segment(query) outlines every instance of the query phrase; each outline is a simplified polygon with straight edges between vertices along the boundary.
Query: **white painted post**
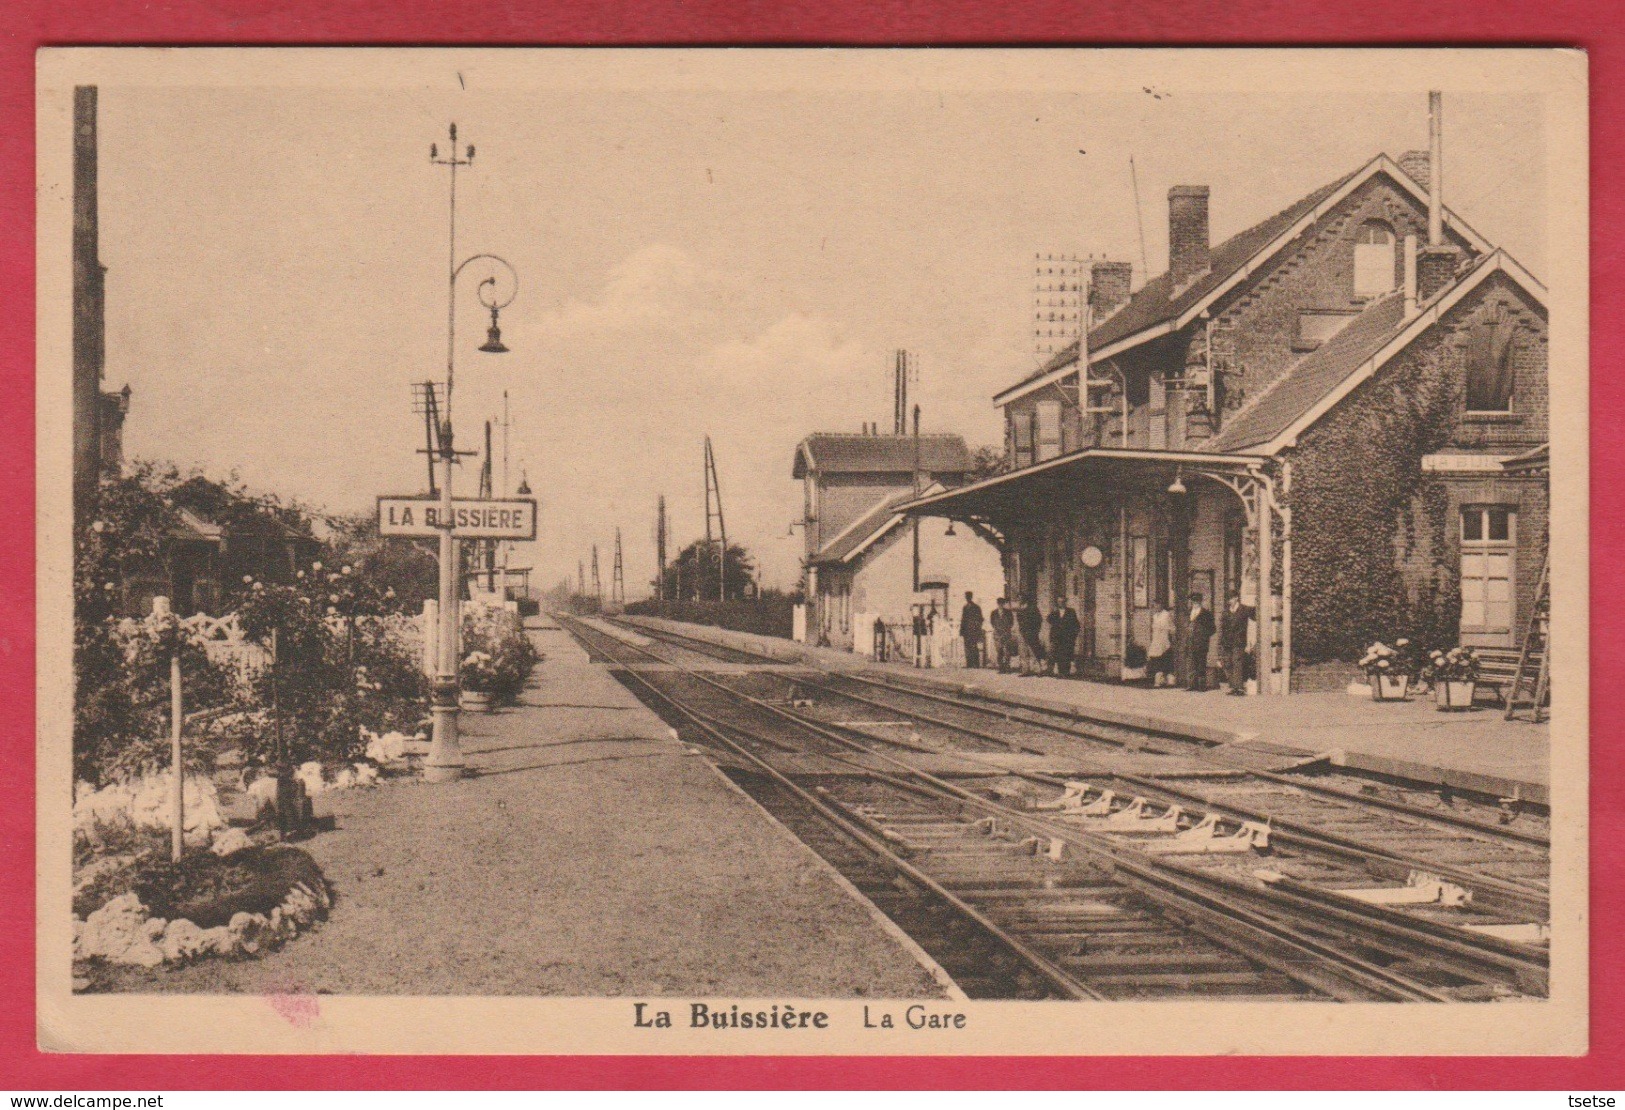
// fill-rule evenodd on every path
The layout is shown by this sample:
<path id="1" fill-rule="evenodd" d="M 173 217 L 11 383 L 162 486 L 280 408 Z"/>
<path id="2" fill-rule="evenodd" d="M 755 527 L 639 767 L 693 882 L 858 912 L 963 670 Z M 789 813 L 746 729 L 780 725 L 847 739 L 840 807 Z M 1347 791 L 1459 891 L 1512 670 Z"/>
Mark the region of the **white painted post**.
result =
<path id="1" fill-rule="evenodd" d="M 182 856 L 184 827 L 182 739 L 183 711 L 183 698 L 179 652 L 179 644 L 177 639 L 170 654 L 172 779 L 171 790 L 171 843 L 172 860 L 178 863 Z M 152 605 L 152 617 L 159 622 L 173 619 L 169 599 L 163 596 L 155 596 Z"/>
<path id="2" fill-rule="evenodd" d="M 437 599 L 426 599 L 423 604 L 421 623 L 423 638 L 422 663 L 425 675 L 433 679 L 438 672 L 439 608 Z"/>

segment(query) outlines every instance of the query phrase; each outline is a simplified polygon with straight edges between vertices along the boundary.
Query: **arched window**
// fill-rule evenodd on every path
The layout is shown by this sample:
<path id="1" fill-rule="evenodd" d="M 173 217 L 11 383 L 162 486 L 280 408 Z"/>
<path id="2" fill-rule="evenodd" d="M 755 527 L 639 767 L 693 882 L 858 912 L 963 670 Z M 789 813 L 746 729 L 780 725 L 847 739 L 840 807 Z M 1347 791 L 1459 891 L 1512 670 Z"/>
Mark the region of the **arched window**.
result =
<path id="1" fill-rule="evenodd" d="M 1354 250 L 1354 297 L 1359 298 L 1375 297 L 1391 291 L 1395 284 L 1395 236 L 1391 227 L 1380 220 L 1370 220 L 1361 225 L 1356 234 Z"/>

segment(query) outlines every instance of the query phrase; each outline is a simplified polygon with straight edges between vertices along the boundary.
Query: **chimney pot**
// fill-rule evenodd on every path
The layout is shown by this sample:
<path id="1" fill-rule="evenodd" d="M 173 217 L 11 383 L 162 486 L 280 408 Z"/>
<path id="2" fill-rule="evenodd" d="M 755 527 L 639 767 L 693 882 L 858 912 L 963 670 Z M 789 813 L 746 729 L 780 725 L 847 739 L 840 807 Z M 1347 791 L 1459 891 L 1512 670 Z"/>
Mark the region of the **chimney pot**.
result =
<path id="1" fill-rule="evenodd" d="M 1172 282 L 1177 287 L 1186 285 L 1192 278 L 1210 269 L 1209 207 L 1209 186 L 1177 185 L 1169 190 L 1169 270 Z"/>
<path id="2" fill-rule="evenodd" d="M 1428 150 L 1409 150 L 1400 155 L 1398 162 L 1399 168 L 1424 190 L 1430 189 L 1431 173 L 1431 156 Z"/>

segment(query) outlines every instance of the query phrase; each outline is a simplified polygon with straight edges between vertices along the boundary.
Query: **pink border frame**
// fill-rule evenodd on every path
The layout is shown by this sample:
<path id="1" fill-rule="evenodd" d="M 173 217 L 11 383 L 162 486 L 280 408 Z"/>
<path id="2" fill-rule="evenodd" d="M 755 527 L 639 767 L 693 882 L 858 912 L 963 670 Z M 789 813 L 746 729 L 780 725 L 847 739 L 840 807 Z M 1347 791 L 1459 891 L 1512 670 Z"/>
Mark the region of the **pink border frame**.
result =
<path id="1" fill-rule="evenodd" d="M 1625 511 L 1610 493 L 1621 468 L 1621 443 L 1601 421 L 1625 411 L 1625 319 L 1625 235 L 1621 234 L 1625 39 L 1611 0 L 1562 0 L 1536 5 L 1487 5 L 1478 0 L 1371 0 L 1330 10 L 1307 0 L 1236 0 L 1221 6 L 1189 0 L 1079 6 L 1072 0 L 1029 0 L 1021 4 L 952 0 L 926 5 L 890 0 L 786 0 L 776 5 L 735 5 L 726 0 L 648 0 L 636 9 L 602 0 L 562 0 L 524 12 L 518 5 L 416 0 L 336 5 L 316 0 L 165 0 L 10 0 L 0 59 L 0 280 L 8 295 L 0 298 L 0 415 L 13 462 L 0 477 L 14 519 L 32 520 L 34 425 L 34 49 L 75 44 L 687 44 L 1252 43 L 1262 27 L 1280 44 L 1537 43 L 1585 48 L 1592 64 L 1592 274 L 1594 303 L 1614 307 L 1592 321 L 1593 400 L 1593 528 L 1594 674 L 1617 673 L 1625 631 L 1607 618 L 1621 615 L 1625 560 L 1596 558 L 1625 536 Z M 35 1043 L 33 869 L 34 537 L 31 529 L 0 530 L 0 765 L 13 792 L 0 818 L 0 1088 L 46 1091 L 236 1089 L 826 1088 L 1507 1089 L 1593 1090 L 1625 1088 L 1620 1049 L 1625 1039 L 1625 945 L 1622 941 L 1625 782 L 1611 744 L 1625 706 L 1625 685 L 1603 681 L 1593 686 L 1592 834 L 1592 1053 L 1582 1058 L 1140 1058 L 207 1057 L 46 1055 Z"/>

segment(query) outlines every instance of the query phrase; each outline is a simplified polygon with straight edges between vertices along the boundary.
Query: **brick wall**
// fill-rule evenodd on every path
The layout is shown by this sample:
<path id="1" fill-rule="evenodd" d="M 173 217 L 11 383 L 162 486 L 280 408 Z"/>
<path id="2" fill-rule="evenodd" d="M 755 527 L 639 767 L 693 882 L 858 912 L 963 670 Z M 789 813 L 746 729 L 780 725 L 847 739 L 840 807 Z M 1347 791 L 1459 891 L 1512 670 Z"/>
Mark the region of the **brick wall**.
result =
<path id="1" fill-rule="evenodd" d="M 1354 297 L 1354 243 L 1356 231 L 1368 220 L 1382 220 L 1395 232 L 1395 288 L 1403 283 L 1403 238 L 1410 233 L 1425 241 L 1427 226 L 1426 207 L 1384 174 L 1378 174 L 1288 247 L 1215 313 L 1213 343 L 1215 368 L 1222 374 L 1225 412 L 1232 412 L 1265 387 L 1304 353 L 1294 349 L 1300 311 L 1356 310 L 1363 303 Z M 1451 234 L 1451 239 L 1466 251 L 1467 243 Z"/>

